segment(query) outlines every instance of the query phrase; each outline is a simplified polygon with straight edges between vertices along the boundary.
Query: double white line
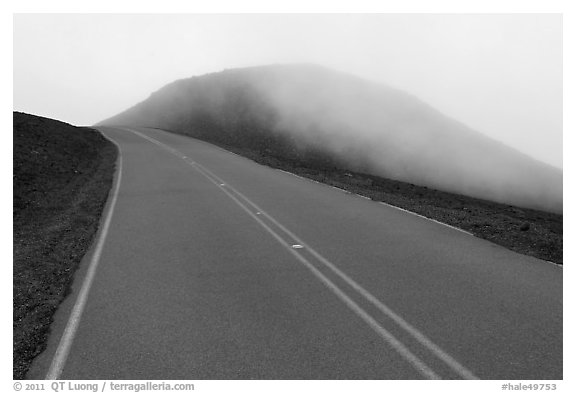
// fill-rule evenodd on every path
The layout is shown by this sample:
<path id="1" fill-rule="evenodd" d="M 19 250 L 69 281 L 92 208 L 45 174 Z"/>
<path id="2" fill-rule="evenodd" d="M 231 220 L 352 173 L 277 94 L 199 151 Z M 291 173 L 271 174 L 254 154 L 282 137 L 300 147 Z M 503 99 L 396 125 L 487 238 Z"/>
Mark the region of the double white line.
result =
<path id="1" fill-rule="evenodd" d="M 332 272 L 367 301 L 377 308 L 382 314 L 392 320 L 405 332 L 427 349 L 454 372 L 464 379 L 478 379 L 473 373 L 434 343 L 421 332 L 388 307 L 310 246 L 244 195 L 199 163 L 194 161 L 181 152 L 155 139 L 134 130 L 125 129 L 167 150 L 174 155 L 182 159 L 194 168 L 222 191 L 259 224 L 348 307 L 365 322 L 387 343 L 394 349 L 423 376 L 429 379 L 442 379 L 439 375 L 369 314 L 323 273 L 317 268 L 303 255 L 302 249 L 307 251 L 314 259 Z M 294 249 L 294 244 L 303 246 Z"/>

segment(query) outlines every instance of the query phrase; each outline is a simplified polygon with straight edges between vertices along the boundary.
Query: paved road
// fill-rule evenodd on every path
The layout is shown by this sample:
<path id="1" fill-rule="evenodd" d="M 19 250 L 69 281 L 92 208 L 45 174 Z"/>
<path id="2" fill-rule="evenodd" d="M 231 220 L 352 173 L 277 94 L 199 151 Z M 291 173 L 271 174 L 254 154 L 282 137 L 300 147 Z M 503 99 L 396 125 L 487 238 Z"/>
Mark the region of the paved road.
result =
<path id="1" fill-rule="evenodd" d="M 28 376 L 44 379 L 53 361 L 58 344 L 70 343 L 68 356 L 59 355 L 60 362 L 52 374 L 64 379 L 448 379 L 562 379 L 562 267 L 523 256 L 458 231 L 375 202 L 257 164 L 202 142 L 157 130 L 101 128 L 103 132 L 121 146 L 122 174 L 112 218 L 77 330 L 62 336 L 93 256 L 86 257 L 74 285 L 74 291 L 58 312 L 47 351 L 37 358 Z"/>

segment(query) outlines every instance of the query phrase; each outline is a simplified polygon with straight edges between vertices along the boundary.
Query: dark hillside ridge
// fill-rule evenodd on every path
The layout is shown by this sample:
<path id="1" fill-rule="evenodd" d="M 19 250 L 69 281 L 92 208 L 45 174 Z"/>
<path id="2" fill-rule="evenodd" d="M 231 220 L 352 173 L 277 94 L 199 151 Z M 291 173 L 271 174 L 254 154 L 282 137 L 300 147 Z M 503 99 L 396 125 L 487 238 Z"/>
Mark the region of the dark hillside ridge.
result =
<path id="1" fill-rule="evenodd" d="M 152 127 L 166 129 L 218 144 L 253 150 L 272 157 L 330 169 L 350 170 L 503 203 L 562 213 L 562 172 L 489 138 L 446 116 L 409 94 L 350 75 L 312 65 L 276 65 L 232 70 L 176 81 L 153 93 L 149 98 L 124 112 L 98 124 Z"/>
<path id="2" fill-rule="evenodd" d="M 117 151 L 114 145 L 93 129 L 75 127 L 69 124 L 47 118 L 15 112 L 13 116 L 13 379 L 23 379 L 34 357 L 44 350 L 53 316 L 58 306 L 67 294 L 78 264 L 90 246 L 98 228 L 102 212 L 113 181 Z"/>

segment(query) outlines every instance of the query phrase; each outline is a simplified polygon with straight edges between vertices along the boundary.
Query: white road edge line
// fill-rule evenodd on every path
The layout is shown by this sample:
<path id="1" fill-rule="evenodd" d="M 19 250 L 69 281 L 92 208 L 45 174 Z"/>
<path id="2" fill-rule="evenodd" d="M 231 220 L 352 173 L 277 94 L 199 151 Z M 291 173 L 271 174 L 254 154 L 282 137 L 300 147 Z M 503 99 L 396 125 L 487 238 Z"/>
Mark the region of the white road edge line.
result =
<path id="1" fill-rule="evenodd" d="M 241 193 L 229 185 L 226 189 L 219 187 L 244 210 L 300 261 L 322 282 L 328 287 L 347 305 L 407 360 L 411 364 L 426 377 L 433 379 L 440 377 L 436 374 L 392 335 L 380 325 L 331 281 L 318 270 L 305 258 L 293 249 L 291 245 L 284 240 L 231 193 L 233 192 L 245 201 L 298 243 L 303 246 L 315 257 L 371 303 L 419 342 L 464 379 L 479 379 L 475 375 L 435 344 L 422 333 L 385 305 L 370 293 L 317 252 Z M 198 163 L 195 168 L 214 184 L 218 186 L 223 180 Z M 172 148 L 155 139 L 136 131 L 125 129 L 169 151 L 174 152 Z M 183 154 L 177 153 L 179 157 Z"/>
<path id="2" fill-rule="evenodd" d="M 421 218 L 431 221 L 436 223 L 450 228 L 471 236 L 475 236 L 473 234 L 469 232 L 464 230 L 442 222 L 436 220 L 419 214 L 387 203 L 385 202 L 380 201 L 379 203 L 386 206 L 402 211 Z"/>
<path id="3" fill-rule="evenodd" d="M 104 224 L 98 235 L 97 243 L 81 288 L 56 351 L 45 379 L 50 380 L 54 380 L 59 379 L 65 365 L 67 359 L 85 307 L 87 299 L 99 262 L 102 251 L 110 225 L 116 203 L 121 181 L 122 173 L 122 156 L 120 146 L 113 140 L 102 134 L 109 140 L 116 145 L 118 149 L 117 174 L 113 193 L 109 203 Z"/>
<path id="4" fill-rule="evenodd" d="M 475 236 L 472 233 L 456 227 L 428 217 L 422 215 L 399 207 L 389 204 L 385 202 L 378 202 L 386 206 L 394 208 L 402 211 L 416 216 L 436 223 L 450 228 L 466 234 L 471 236 Z M 312 179 L 303 177 L 281 169 L 277 169 L 280 171 L 291 175 L 306 181 L 311 181 L 315 183 L 331 187 L 349 194 L 353 194 L 352 192 L 329 184 L 320 182 Z M 372 201 L 372 199 L 363 195 L 358 194 L 354 194 L 355 195 L 368 200 Z"/>
<path id="5" fill-rule="evenodd" d="M 394 205 L 389 204 L 385 202 L 380 201 L 379 203 L 383 204 L 383 205 L 397 209 L 416 216 L 436 223 L 469 235 L 474 237 L 474 234 L 465 230 L 459 228 L 428 217 L 422 215 L 399 207 Z M 304 177 L 282 169 L 276 168 L 277 170 L 296 177 L 303 180 L 307 181 L 311 181 L 318 184 L 331 187 L 337 190 L 344 192 L 348 194 L 353 194 L 350 191 L 325 183 L 320 182 L 310 178 Z M 218 146 L 214 146 L 223 151 L 237 156 L 242 158 L 246 158 L 237 154 L 238 153 L 231 152 Z M 354 194 L 361 197 L 372 201 L 372 199 L 359 194 Z M 563 266 L 552 263 L 554 262 L 544 261 L 559 266 Z M 207 142 L 201 141 L 205 143 Z"/>

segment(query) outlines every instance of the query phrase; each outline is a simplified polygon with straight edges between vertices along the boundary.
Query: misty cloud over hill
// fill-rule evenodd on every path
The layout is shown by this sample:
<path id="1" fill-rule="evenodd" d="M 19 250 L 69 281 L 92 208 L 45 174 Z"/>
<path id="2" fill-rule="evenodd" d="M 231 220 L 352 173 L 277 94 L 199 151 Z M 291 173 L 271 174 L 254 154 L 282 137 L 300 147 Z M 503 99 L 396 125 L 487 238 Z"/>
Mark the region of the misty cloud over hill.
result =
<path id="1" fill-rule="evenodd" d="M 216 143 L 254 149 L 266 154 L 318 166 L 345 168 L 439 189 L 516 205 L 562 212 L 562 172 L 487 137 L 444 115 L 415 97 L 395 89 L 346 74 L 316 66 L 304 65 L 285 65 L 235 69 L 177 81 L 152 94 L 149 98 L 124 112 L 99 124 L 107 125 L 143 126 L 166 129 Z"/>

